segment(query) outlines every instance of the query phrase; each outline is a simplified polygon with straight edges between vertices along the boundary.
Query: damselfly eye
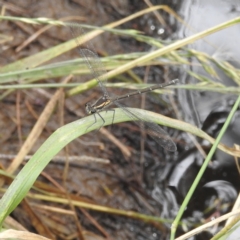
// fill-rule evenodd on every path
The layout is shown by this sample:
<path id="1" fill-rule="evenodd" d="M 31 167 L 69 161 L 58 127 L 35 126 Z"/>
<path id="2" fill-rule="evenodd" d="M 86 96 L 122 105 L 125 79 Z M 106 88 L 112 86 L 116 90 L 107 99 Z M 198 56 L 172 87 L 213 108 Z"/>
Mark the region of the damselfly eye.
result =
<path id="1" fill-rule="evenodd" d="M 85 109 L 87 113 L 88 114 L 92 114 L 96 112 L 96 110 L 92 107 L 90 103 L 86 103 L 85 105 Z"/>
<path id="2" fill-rule="evenodd" d="M 87 114 L 91 114 L 90 106 L 87 102 L 85 105 L 85 109 L 87 113 Z"/>

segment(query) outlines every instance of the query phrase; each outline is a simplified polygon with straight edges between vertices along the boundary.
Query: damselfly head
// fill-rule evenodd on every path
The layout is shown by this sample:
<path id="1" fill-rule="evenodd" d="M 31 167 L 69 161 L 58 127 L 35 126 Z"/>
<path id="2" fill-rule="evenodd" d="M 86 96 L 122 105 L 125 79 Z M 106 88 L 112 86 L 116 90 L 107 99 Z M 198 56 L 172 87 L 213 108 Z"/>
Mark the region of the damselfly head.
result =
<path id="1" fill-rule="evenodd" d="M 91 114 L 95 113 L 96 111 L 95 110 L 90 103 L 86 103 L 85 106 L 86 113 L 90 115 Z"/>

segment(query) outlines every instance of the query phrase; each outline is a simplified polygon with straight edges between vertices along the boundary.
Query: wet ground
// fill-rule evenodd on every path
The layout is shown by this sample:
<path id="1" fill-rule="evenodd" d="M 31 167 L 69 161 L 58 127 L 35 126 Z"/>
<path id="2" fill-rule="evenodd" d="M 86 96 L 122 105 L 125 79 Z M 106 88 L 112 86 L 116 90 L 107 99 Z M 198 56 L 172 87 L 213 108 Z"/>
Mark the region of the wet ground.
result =
<path id="1" fill-rule="evenodd" d="M 85 160 L 79 163 L 70 163 L 65 187 L 63 179 L 66 168 L 64 161 L 51 162 L 38 180 L 58 188 L 51 178 L 66 188 L 69 194 L 74 194 L 74 197 L 83 201 L 127 211 L 133 211 L 166 219 L 174 219 L 181 204 L 204 159 L 195 148 L 188 136 L 172 129 L 165 129 L 177 145 L 178 153 L 170 153 L 161 148 L 153 141 L 147 138 L 142 146 L 139 127 L 129 123 L 111 126 L 108 132 L 99 131 L 85 135 L 69 144 L 67 149 L 69 157 L 76 156 Z M 86 239 L 169 239 L 170 223 L 148 222 L 134 218 L 76 207 L 76 219 L 72 216 L 48 211 L 32 206 L 34 212 L 57 239 L 77 239 L 77 222 L 80 222 Z M 6 8 L 6 15 L 34 18 L 43 17 L 62 19 L 67 17 L 71 21 L 101 26 L 115 21 L 147 7 L 145 1 L 69 1 L 18 1 L 0 1 L 1 6 Z M 184 216 L 190 229 L 214 216 L 222 214 L 230 210 L 237 195 L 239 175 L 233 159 L 219 151 L 209 167 Z M 166 95 L 151 95 L 146 99 L 145 108 L 177 119 L 175 109 L 177 105 L 178 112 L 184 116 L 185 120 L 203 129 L 215 137 L 232 106 L 235 97 L 203 92 L 178 91 L 174 98 L 177 103 L 172 105 L 173 101 Z M 10 155 L 16 155 L 48 100 L 47 94 L 53 94 L 54 90 L 31 89 L 13 92 L 0 102 L 1 146 L 1 153 L 6 155 L 0 161 L 5 168 L 9 165 Z M 19 51 L 17 50 L 24 40 L 36 32 L 39 27 L 16 22 L 2 21 L 0 28 L 3 33 L 14 38 L 2 45 L 0 60 L 2 66 L 71 39 L 71 34 L 67 28 L 53 28 L 39 36 L 35 41 Z M 210 21 L 213 26 L 228 19 L 220 17 L 218 21 L 213 16 L 222 16 L 222 9 L 229 10 L 231 17 L 238 12 L 238 6 L 234 3 L 219 6 L 219 12 L 208 5 L 203 6 L 198 2 L 184 1 L 171 6 L 181 14 L 190 25 L 203 27 L 195 28 L 196 33 L 211 26 L 206 25 Z M 192 34 L 177 24 L 173 17 L 162 12 L 166 24 L 161 24 L 154 14 L 149 14 L 121 26 L 124 29 L 136 29 L 148 35 L 165 39 L 178 36 L 183 37 Z M 148 46 L 129 37 L 106 33 L 92 41 L 95 49 L 100 56 L 152 50 Z M 64 123 L 71 122 L 85 115 L 84 104 L 99 95 L 99 91 L 93 90 L 66 100 L 64 114 Z M 150 67 L 147 80 L 152 83 L 163 82 L 177 76 L 184 83 L 194 82 L 181 67 L 176 70 L 163 66 Z M 29 154 L 33 154 L 50 134 L 60 126 L 59 115 L 55 112 Z M 32 232 L 37 231 L 26 212 L 20 207 L 11 215 Z M 226 144 L 239 143 L 238 114 L 226 137 Z M 78 52 L 74 50 L 58 57 L 55 62 L 79 57 Z M 214 41 L 214 46 L 226 46 L 232 39 L 222 43 L 214 40 L 225 39 L 218 36 L 207 41 Z M 192 48 L 212 54 L 212 50 L 200 43 Z M 146 73 L 146 68 L 138 68 L 133 70 L 143 80 Z M 198 24 L 199 11 L 203 20 L 206 13 L 211 17 L 207 23 Z M 236 48 L 231 42 L 226 50 L 236 53 L 234 60 L 238 63 Z M 111 140 L 111 133 L 125 146 L 121 150 L 118 145 Z M 136 98 L 127 104 L 139 107 L 140 98 Z M 110 164 L 97 163 L 98 158 L 110 160 Z M 78 82 L 85 81 L 85 77 L 76 76 L 73 81 Z M 207 154 L 210 146 L 199 140 Z M 168 4 L 168 1 L 152 1 L 152 4 Z M 57 82 L 61 79 L 45 79 L 44 82 Z M 208 239 L 212 233 L 208 232 L 202 239 Z M 191 69 L 201 74 L 203 69 Z M 233 85 L 231 79 L 227 78 L 227 84 Z M 180 228 L 178 235 L 187 230 Z M 206 1 L 206 3 L 214 5 L 214 1 Z M 65 156 L 66 152 L 62 151 L 59 155 Z M 119 95 L 123 92 L 119 90 L 115 90 Z M 236 31 L 232 30 L 236 35 L 234 39 L 238 37 Z M 226 75 L 220 79 L 224 82 Z M 209 207 L 209 212 L 203 212 Z"/>

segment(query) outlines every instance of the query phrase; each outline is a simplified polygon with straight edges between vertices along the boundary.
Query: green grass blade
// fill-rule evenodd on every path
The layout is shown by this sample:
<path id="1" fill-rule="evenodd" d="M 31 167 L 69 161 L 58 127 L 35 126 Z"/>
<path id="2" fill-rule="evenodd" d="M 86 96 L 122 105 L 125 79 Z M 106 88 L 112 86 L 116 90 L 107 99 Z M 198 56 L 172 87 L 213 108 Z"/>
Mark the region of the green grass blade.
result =
<path id="1" fill-rule="evenodd" d="M 95 121 L 94 116 L 88 116 L 68 124 L 60 128 L 53 133 L 42 145 L 22 169 L 7 190 L 0 201 L 0 223 L 2 223 L 7 216 L 11 213 L 27 194 L 37 178 L 46 166 L 57 153 L 69 143 L 80 136 L 90 131 L 98 129 L 102 126 L 102 121 L 98 119 L 97 123 L 89 127 Z M 214 144 L 214 139 L 213 139 L 201 130 L 187 123 L 172 119 L 159 114 L 139 109 L 133 109 L 141 115 L 147 115 L 152 121 L 165 126 L 173 127 L 180 130 L 189 132 L 206 139 Z M 123 113 L 121 109 L 115 109 L 115 114 L 114 123 L 124 122 L 133 120 Z M 112 124 L 112 111 L 110 111 L 101 113 L 105 121 L 104 125 L 108 125 Z M 239 151 L 229 151 L 229 149 L 225 149 L 223 145 L 217 146 L 223 151 L 240 156 Z"/>

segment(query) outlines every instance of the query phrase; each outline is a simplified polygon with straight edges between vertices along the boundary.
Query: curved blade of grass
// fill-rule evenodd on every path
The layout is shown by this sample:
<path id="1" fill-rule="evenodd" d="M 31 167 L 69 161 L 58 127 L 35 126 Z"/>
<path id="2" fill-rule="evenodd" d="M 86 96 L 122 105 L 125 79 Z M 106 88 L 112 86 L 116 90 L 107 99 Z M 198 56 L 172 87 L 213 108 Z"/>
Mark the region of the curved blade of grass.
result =
<path id="1" fill-rule="evenodd" d="M 98 121 L 90 127 L 91 123 L 95 122 L 94 116 L 91 115 L 66 125 L 60 128 L 53 133 L 42 145 L 22 169 L 7 190 L 0 201 L 0 221 L 1 225 L 4 220 L 16 207 L 20 203 L 32 186 L 39 175 L 55 155 L 69 143 L 80 136 L 90 131 L 95 130 L 101 127 L 103 121 Z M 202 137 L 213 143 L 215 140 L 199 129 L 187 123 L 186 123 L 166 117 L 162 115 L 139 109 L 134 109 L 135 112 L 138 112 L 143 115 L 147 115 L 153 122 L 192 133 L 200 137 Z M 114 123 L 117 123 L 127 121 L 131 121 L 131 119 L 119 109 L 115 109 L 115 114 Z M 112 111 L 102 112 L 101 113 L 105 120 L 105 125 L 109 125 L 112 124 Z M 218 147 L 222 150 L 232 155 L 240 156 L 240 152 L 236 150 L 232 150 L 220 144 Z"/>

